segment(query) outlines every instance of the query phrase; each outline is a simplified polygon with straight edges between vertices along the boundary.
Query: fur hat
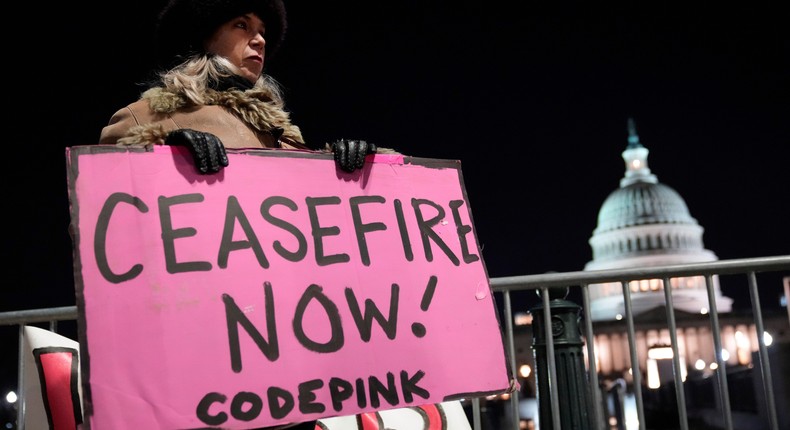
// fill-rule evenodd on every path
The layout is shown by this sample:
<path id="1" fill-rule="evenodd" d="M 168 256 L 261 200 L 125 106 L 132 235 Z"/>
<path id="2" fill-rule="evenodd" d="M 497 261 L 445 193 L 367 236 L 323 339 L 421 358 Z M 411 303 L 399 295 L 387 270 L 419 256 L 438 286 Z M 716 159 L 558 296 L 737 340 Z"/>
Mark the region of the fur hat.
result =
<path id="1" fill-rule="evenodd" d="M 204 52 L 204 43 L 220 25 L 236 17 L 252 12 L 264 21 L 266 28 L 266 59 L 271 58 L 283 40 L 287 24 L 285 8 L 282 0 L 170 0 L 159 14 L 156 32 L 157 59 L 163 65 L 171 66 L 181 62 L 192 54 Z"/>

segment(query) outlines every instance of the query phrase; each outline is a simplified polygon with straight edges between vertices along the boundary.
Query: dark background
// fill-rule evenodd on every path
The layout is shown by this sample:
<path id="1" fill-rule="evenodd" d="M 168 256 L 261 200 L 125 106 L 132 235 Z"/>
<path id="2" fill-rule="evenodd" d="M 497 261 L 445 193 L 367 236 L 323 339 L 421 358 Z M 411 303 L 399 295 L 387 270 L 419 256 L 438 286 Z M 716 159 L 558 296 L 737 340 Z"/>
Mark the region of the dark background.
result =
<path id="1" fill-rule="evenodd" d="M 617 188 L 626 167 L 620 155 L 627 145 L 627 118 L 634 117 L 642 143 L 650 150 L 649 165 L 660 181 L 679 192 L 704 230 L 704 244 L 721 259 L 790 255 L 788 148 L 790 144 L 789 27 L 777 4 L 757 2 L 730 6 L 678 3 L 547 7 L 536 2 L 500 1 L 288 1 L 289 27 L 285 42 L 267 69 L 283 86 L 288 109 L 310 144 L 316 147 L 336 138 L 359 138 L 415 156 L 460 160 L 479 241 L 490 277 L 582 270 L 592 256 L 588 241 L 597 223 L 597 212 L 608 194 Z M 95 6 L 63 2 L 15 14 L 15 36 L 6 38 L 6 137 L 3 150 L 6 170 L 2 262 L 6 280 L 0 295 L 0 311 L 74 305 L 74 296 L 64 147 L 94 144 L 112 112 L 137 98 L 152 66 L 151 34 L 155 15 L 164 1 L 123 3 L 103 2 Z M 16 327 L 2 327 L 0 390 L 15 383 Z M 779 306 L 780 275 L 761 283 L 761 297 L 768 306 Z M 750 307 L 744 284 L 723 291 L 736 298 L 736 308 Z M 526 307 L 530 298 L 515 303 Z"/>

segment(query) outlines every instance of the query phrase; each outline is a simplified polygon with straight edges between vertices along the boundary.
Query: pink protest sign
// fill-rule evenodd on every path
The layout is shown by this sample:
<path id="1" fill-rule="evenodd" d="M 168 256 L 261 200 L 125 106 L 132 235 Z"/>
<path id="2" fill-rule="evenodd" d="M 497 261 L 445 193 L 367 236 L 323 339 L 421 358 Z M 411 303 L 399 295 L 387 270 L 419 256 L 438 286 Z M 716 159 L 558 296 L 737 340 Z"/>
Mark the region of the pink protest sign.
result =
<path id="1" fill-rule="evenodd" d="M 190 156 L 180 148 L 156 147 L 153 151 L 100 146 L 78 146 L 67 150 L 78 309 L 80 313 L 80 345 L 86 422 L 92 429 L 176 429 L 215 427 L 239 429 L 412 406 L 503 392 L 508 388 L 510 377 L 495 308 L 458 162 L 376 154 L 361 172 L 349 175 L 338 170 L 330 155 L 299 151 L 229 150 L 229 166 L 215 176 L 196 175 Z"/>

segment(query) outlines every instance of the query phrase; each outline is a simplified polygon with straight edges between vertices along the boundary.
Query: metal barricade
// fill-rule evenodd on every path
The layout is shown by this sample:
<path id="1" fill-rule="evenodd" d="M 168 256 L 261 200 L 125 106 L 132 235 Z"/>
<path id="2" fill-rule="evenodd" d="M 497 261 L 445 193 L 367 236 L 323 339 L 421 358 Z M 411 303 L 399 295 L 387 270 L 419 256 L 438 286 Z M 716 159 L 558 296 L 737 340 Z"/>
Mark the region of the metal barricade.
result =
<path id="1" fill-rule="evenodd" d="M 790 256 L 725 260 L 703 263 L 629 269 L 569 272 L 494 278 L 490 279 L 493 292 L 502 297 L 502 311 L 504 315 L 503 336 L 512 374 L 517 375 L 516 344 L 511 294 L 527 290 L 540 291 L 542 303 L 540 316 L 544 333 L 540 337 L 546 348 L 548 375 L 543 375 L 550 388 L 548 398 L 538 399 L 539 407 L 553 412 L 546 415 L 553 421 L 543 427 L 560 430 L 563 408 L 576 406 L 559 403 L 555 382 L 568 378 L 567 368 L 558 368 L 553 360 L 555 347 L 551 321 L 550 290 L 576 288 L 581 290 L 582 327 L 579 327 L 586 343 L 587 368 L 572 370 L 586 375 L 592 396 L 589 413 L 595 430 L 607 428 L 624 428 L 624 422 L 610 423 L 604 413 L 599 373 L 596 367 L 593 324 L 590 314 L 590 285 L 607 282 L 621 282 L 625 309 L 625 320 L 630 363 L 639 363 L 636 341 L 636 333 L 629 282 L 642 279 L 661 279 L 664 287 L 669 287 L 672 278 L 694 276 L 705 276 L 710 311 L 708 316 L 718 370 L 726 368 L 726 358 L 722 356 L 722 332 L 715 300 L 713 277 L 721 275 L 744 275 L 748 285 L 754 327 L 758 334 L 765 333 L 765 328 L 756 273 L 790 271 Z M 56 308 L 24 310 L 0 313 L 0 325 L 19 325 L 18 395 L 19 399 L 17 429 L 22 430 L 24 421 L 24 389 L 22 379 L 24 368 L 22 337 L 25 324 L 49 323 L 51 331 L 57 331 L 57 321 L 77 319 L 76 305 Z M 672 352 L 672 368 L 678 428 L 688 430 L 689 420 L 680 358 L 672 288 L 664 288 L 666 318 Z M 773 385 L 772 367 L 764 337 L 757 335 L 756 363 L 759 370 L 760 409 L 764 414 L 768 430 L 780 430 Z M 717 408 L 722 417 L 722 428 L 732 430 L 734 426 L 726 371 L 717 371 L 716 376 Z M 509 417 L 503 420 L 503 430 L 521 430 L 527 426 L 520 418 L 520 395 L 518 391 L 507 395 Z M 645 405 L 643 399 L 641 371 L 632 371 L 634 395 L 639 430 L 645 430 Z M 481 414 L 481 399 L 466 399 L 473 428 L 477 430 L 500 430 L 487 428 Z M 787 404 L 788 398 L 782 398 L 782 404 Z"/>

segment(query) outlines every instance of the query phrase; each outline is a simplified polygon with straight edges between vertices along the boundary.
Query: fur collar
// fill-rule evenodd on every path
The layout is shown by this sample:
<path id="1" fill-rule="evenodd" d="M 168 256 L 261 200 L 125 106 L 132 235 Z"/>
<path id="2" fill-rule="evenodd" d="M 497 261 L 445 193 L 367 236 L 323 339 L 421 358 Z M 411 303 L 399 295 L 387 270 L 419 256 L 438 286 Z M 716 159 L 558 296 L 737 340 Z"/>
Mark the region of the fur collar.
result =
<path id="1" fill-rule="evenodd" d="M 304 143 L 299 127 L 290 123 L 290 114 L 283 109 L 283 105 L 272 97 L 268 90 L 252 89 L 245 91 L 234 89 L 226 91 L 218 91 L 211 89 L 207 89 L 204 94 L 205 105 L 217 105 L 225 108 L 257 131 L 270 133 L 273 129 L 279 128 L 283 130 L 282 139 L 303 144 Z M 182 94 L 173 92 L 161 87 L 154 87 L 144 92 L 141 98 L 148 100 L 150 108 L 155 112 L 169 114 L 190 105 L 189 100 Z"/>

